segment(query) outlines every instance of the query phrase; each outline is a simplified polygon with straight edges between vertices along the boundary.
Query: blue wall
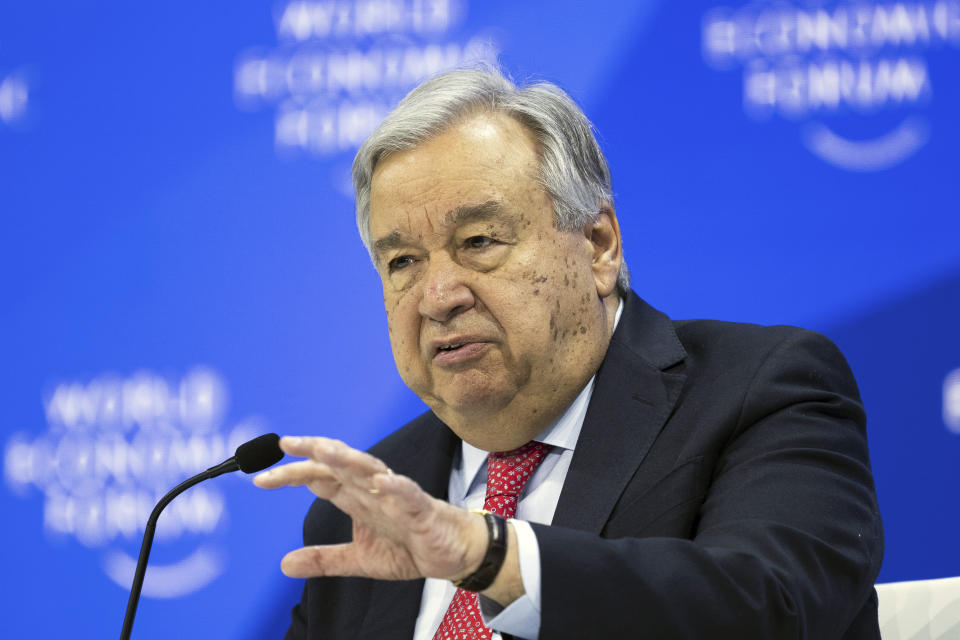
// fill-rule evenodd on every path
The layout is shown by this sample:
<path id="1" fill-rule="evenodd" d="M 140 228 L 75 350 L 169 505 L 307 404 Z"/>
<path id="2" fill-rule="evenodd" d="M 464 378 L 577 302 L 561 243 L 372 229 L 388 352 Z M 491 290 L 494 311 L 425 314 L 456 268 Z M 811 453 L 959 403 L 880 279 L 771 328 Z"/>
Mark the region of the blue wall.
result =
<path id="1" fill-rule="evenodd" d="M 229 454 L 237 441 L 264 431 L 330 435 L 366 447 L 423 409 L 394 373 L 376 277 L 355 232 L 347 172 L 358 142 L 389 106 L 428 72 L 474 59 L 499 59 L 515 77 L 552 79 L 569 90 L 594 120 L 612 166 L 617 205 L 636 291 L 670 315 L 803 325 L 824 332 L 844 349 L 861 384 L 888 543 L 881 581 L 960 575 L 954 504 L 960 474 L 960 361 L 960 161 L 960 0 L 836 2 L 643 1 L 355 0 L 280 3 L 9 3 L 0 10 L 0 370 L 3 529 L 0 558 L 6 571 L 2 636 L 107 638 L 119 631 L 144 520 L 159 492 Z M 279 573 L 279 557 L 299 544 L 300 521 L 312 497 L 305 491 L 260 492 L 244 477 L 227 477 L 185 494 L 162 519 L 136 627 L 138 639 L 213 633 L 242 638 L 279 637 L 300 586 Z"/>

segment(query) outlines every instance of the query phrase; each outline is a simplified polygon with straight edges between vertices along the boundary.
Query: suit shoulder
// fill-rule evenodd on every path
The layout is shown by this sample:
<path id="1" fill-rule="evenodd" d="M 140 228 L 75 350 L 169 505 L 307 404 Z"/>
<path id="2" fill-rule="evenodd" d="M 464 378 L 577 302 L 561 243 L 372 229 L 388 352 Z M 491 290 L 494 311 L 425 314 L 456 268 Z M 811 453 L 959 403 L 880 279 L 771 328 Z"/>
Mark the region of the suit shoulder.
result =
<path id="1" fill-rule="evenodd" d="M 676 332 L 688 355 L 687 366 L 720 389 L 729 384 L 748 392 L 751 388 L 763 394 L 773 385 L 781 385 L 791 381 L 816 389 L 842 392 L 846 396 L 859 402 L 859 391 L 849 364 L 837 346 L 826 336 L 810 330 L 784 325 L 770 326 L 705 320 L 675 321 Z"/>
<path id="2" fill-rule="evenodd" d="M 839 351 L 834 343 L 827 337 L 817 332 L 795 326 L 783 325 L 766 326 L 756 324 L 697 319 L 673 321 L 676 333 L 681 343 L 689 354 L 696 356 L 710 354 L 717 356 L 729 355 L 733 360 L 764 360 L 774 352 L 782 350 L 790 351 L 794 349 L 821 351 L 839 355 Z"/>
<path id="3" fill-rule="evenodd" d="M 770 326 L 757 324 L 706 319 L 673 320 L 674 327 L 682 341 L 693 339 L 708 341 L 720 339 L 747 341 L 755 343 L 776 342 L 796 333 L 809 331 L 799 327 L 787 325 L 774 325 Z"/>

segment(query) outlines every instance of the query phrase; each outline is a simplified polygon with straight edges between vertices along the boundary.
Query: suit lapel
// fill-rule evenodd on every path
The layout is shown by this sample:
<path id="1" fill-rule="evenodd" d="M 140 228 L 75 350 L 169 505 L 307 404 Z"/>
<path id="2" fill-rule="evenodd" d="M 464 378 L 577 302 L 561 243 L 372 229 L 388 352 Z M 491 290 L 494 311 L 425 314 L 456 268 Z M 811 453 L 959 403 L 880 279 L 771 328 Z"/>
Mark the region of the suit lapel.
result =
<path id="1" fill-rule="evenodd" d="M 668 318 L 650 307 L 631 292 L 625 303 L 625 308 L 604 362 L 598 371 L 591 400 L 557 507 L 552 524 L 597 533 L 601 532 L 622 492 L 636 472 L 674 407 L 686 375 L 664 371 L 683 360 L 685 353 Z"/>
<path id="2" fill-rule="evenodd" d="M 446 499 L 453 455 L 460 440 L 431 412 L 422 418 L 423 424 L 412 430 L 385 460 L 394 471 L 412 478 L 426 491 L 436 498 Z M 412 638 L 421 601 L 424 579 L 406 581 L 371 581 L 371 591 L 369 604 L 356 638 L 384 640 L 396 638 Z"/>

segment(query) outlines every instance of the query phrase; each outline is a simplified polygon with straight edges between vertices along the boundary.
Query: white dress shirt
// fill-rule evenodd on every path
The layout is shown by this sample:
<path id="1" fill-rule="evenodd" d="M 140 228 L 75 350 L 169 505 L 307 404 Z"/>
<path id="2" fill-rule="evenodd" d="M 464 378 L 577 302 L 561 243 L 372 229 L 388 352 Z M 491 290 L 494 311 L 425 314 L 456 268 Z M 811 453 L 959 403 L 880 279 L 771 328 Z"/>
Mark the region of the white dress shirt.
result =
<path id="1" fill-rule="evenodd" d="M 587 384 L 561 417 L 533 439 L 552 446 L 550 451 L 527 483 L 519 498 L 516 519 L 510 521 L 516 533 L 521 574 L 525 594 L 502 610 L 494 602 L 481 598 L 481 611 L 485 624 L 494 631 L 493 640 L 500 640 L 500 631 L 522 638 L 535 640 L 539 634 L 541 605 L 540 564 L 539 546 L 529 522 L 549 524 L 552 520 L 593 391 L 594 377 Z M 448 489 L 448 503 L 467 509 L 482 509 L 485 500 L 488 452 L 462 441 L 461 449 L 453 464 Z M 425 583 L 413 640 L 432 640 L 457 589 L 450 581 L 427 577 Z M 618 324 L 623 306 L 621 299 L 616 315 L 614 327 Z"/>

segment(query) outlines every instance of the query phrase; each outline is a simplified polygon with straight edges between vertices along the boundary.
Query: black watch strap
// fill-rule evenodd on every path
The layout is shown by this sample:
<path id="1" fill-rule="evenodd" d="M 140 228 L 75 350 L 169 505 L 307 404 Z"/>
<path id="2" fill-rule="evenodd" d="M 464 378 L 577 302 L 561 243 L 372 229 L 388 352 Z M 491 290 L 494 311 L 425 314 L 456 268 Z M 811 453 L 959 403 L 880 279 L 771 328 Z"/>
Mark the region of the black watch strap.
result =
<path id="1" fill-rule="evenodd" d="M 489 588 L 499 573 L 504 563 L 506 555 L 507 532 L 505 519 L 491 512 L 475 510 L 474 512 L 484 514 L 489 536 L 487 549 L 478 569 L 461 580 L 454 582 L 456 587 L 469 591 L 479 592 Z"/>

